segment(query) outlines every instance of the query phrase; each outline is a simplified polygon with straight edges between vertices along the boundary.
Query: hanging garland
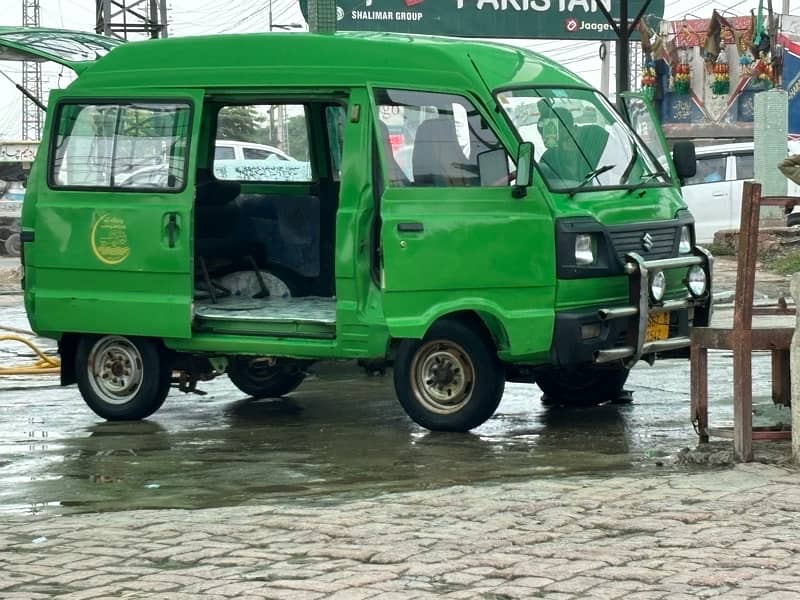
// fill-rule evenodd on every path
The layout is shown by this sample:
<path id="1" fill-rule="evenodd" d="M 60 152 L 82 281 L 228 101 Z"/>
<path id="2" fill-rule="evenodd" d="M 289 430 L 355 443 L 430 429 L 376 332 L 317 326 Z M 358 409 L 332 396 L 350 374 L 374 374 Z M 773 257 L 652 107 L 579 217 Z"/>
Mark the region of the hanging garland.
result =
<path id="1" fill-rule="evenodd" d="M 683 48 L 679 50 L 679 62 L 673 69 L 673 90 L 675 94 L 681 95 L 685 95 L 689 94 L 691 87 L 691 74 L 687 49 Z"/>
<path id="2" fill-rule="evenodd" d="M 767 89 L 772 87 L 772 82 L 773 72 L 771 62 L 765 52 L 761 51 L 759 58 L 755 62 L 751 70 L 752 77 L 753 77 L 755 86 L 762 89 Z"/>
<path id="3" fill-rule="evenodd" d="M 641 91 L 646 97 L 650 98 L 654 97 L 656 80 L 655 63 L 650 55 L 646 55 L 642 71 L 641 82 Z"/>
<path id="4" fill-rule="evenodd" d="M 724 41 L 720 47 L 720 52 L 713 66 L 713 78 L 711 87 L 713 95 L 725 95 L 729 93 L 730 87 L 730 71 Z"/>
<path id="5" fill-rule="evenodd" d="M 696 34 L 691 28 L 684 17 L 681 29 L 676 35 L 675 43 L 677 48 L 677 54 L 678 62 L 672 64 L 672 85 L 673 93 L 677 95 L 688 95 L 691 90 L 691 76 L 689 47 L 697 38 Z"/>

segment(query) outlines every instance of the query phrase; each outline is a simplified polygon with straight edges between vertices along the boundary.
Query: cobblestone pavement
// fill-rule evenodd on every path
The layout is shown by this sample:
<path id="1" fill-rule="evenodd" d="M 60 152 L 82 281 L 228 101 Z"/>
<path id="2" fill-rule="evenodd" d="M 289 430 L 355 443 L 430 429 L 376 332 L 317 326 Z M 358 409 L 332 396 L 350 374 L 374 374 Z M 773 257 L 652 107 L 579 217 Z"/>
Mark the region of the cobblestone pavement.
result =
<path id="1" fill-rule="evenodd" d="M 489 486 L 449 487 L 418 492 L 389 494 L 353 501 L 331 498 L 196 511 L 170 510 L 5 519 L 0 526 L 0 599 L 170 598 L 389 599 L 442 598 L 579 598 L 674 599 L 695 597 L 793 599 L 800 595 L 800 518 L 800 478 L 794 470 L 751 463 L 730 469 L 681 475 L 547 478 Z"/>

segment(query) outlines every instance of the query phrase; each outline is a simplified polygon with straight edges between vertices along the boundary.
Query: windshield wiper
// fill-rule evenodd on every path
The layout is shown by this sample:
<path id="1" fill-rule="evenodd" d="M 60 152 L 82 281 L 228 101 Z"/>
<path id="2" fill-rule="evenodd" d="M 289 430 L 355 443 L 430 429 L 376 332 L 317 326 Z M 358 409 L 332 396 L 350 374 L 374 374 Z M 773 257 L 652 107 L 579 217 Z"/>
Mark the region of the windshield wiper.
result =
<path id="1" fill-rule="evenodd" d="M 578 191 L 590 182 L 593 178 L 597 177 L 602 174 L 615 168 L 616 165 L 607 164 L 602 166 L 601 166 L 585 175 L 583 180 L 579 186 L 570 192 L 570 197 L 574 196 Z"/>
<path id="2" fill-rule="evenodd" d="M 666 176 L 661 172 L 656 171 L 656 172 L 647 173 L 640 176 L 640 181 L 632 187 L 628 189 L 627 193 L 629 194 L 639 190 L 646 184 L 657 178 L 662 178 Z"/>

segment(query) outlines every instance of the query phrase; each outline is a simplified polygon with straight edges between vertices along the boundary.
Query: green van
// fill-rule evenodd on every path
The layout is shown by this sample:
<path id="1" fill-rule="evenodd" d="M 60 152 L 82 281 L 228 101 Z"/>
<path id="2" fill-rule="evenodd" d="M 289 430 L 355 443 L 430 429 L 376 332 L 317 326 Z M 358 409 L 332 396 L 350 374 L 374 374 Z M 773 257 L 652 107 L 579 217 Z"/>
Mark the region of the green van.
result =
<path id="1" fill-rule="evenodd" d="M 85 401 L 99 416 L 111 420 L 146 418 L 160 407 L 172 385 L 191 393 L 199 382 L 226 373 L 240 390 L 255 397 L 281 396 L 300 386 L 311 361 L 357 359 L 370 366 L 392 365 L 397 396 L 410 418 L 430 430 L 465 431 L 480 425 L 495 413 L 507 381 L 536 382 L 551 402 L 586 405 L 617 399 L 634 363 L 688 350 L 688 327 L 708 324 L 711 305 L 711 257 L 694 243 L 693 219 L 680 198 L 680 181 L 694 171 L 694 147 L 679 143 L 671 155 L 643 97 L 626 96 L 623 116 L 598 92 L 556 63 L 520 48 L 460 40 L 384 34 L 269 34 L 225 35 L 123 43 L 86 33 L 0 28 L 0 57 L 55 60 L 79 75 L 66 89 L 51 92 L 43 140 L 27 186 L 22 218 L 25 307 L 35 332 L 58 340 L 62 361 L 61 384 L 77 383 Z M 221 139 L 255 142 L 279 148 L 288 158 L 229 159 L 214 154 Z"/>

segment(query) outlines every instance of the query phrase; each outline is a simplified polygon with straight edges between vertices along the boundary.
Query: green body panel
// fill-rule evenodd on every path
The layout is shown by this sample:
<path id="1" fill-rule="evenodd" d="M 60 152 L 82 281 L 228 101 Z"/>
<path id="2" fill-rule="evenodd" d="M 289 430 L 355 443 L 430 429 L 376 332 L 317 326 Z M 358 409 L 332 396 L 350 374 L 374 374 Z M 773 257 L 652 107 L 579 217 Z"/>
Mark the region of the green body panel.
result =
<path id="1" fill-rule="evenodd" d="M 626 277 L 562 280 L 556 278 L 555 218 L 592 216 L 605 226 L 671 220 L 683 206 L 677 187 L 652 187 L 645 190 L 603 190 L 569 195 L 551 193 L 537 171 L 526 197 L 514 198 L 511 187 L 456 188 L 392 187 L 377 193 L 372 163 L 375 151 L 375 108 L 370 89 L 384 87 L 465 94 L 481 113 L 512 158 L 520 142 L 494 101 L 493 88 L 519 85 L 588 86 L 566 69 L 529 51 L 492 44 L 384 34 L 290 35 L 274 34 L 171 39 L 123 44 L 84 70 L 68 89 L 53 94 L 44 138 L 50 133 L 54 107 L 63 98 L 158 98 L 164 100 L 191 100 L 194 110 L 187 188 L 177 193 L 74 191 L 50 189 L 46 176 L 49 148 L 39 152 L 23 207 L 22 230 L 35 231 L 35 243 L 25 243 L 26 307 L 34 330 L 56 337 L 64 333 L 114 333 L 158 337 L 176 351 L 215 354 L 250 354 L 313 358 L 376 358 L 388 355 L 392 339 L 422 337 L 438 317 L 467 310 L 478 315 L 496 340 L 501 359 L 529 363 L 548 363 L 556 314 L 562 310 L 629 303 Z M 336 324 L 192 320 L 194 171 L 207 160 L 213 123 L 201 108 L 228 98 L 268 100 L 347 96 L 334 255 Z M 118 266 L 101 263 L 92 248 L 93 229 L 105 215 L 124 225 L 130 253 Z M 165 225 L 168 214 L 177 214 L 179 231 L 175 247 L 169 248 Z M 375 251 L 374 222 L 380 216 L 380 259 Z M 422 231 L 398 231 L 399 223 L 422 223 Z M 271 187 L 244 185 L 242 191 L 266 193 Z M 671 294 L 682 284 L 670 276 Z M 311 186 L 295 186 L 298 193 L 307 193 Z"/>
<path id="2" fill-rule="evenodd" d="M 94 93 L 101 88 L 119 88 L 130 90 L 142 87 L 190 87 L 199 84 L 207 88 L 246 89 L 268 85 L 274 88 L 363 86 L 365 82 L 411 88 L 489 91 L 499 86 L 527 84 L 588 87 L 585 82 L 555 62 L 534 53 L 510 46 L 432 37 L 369 33 L 311 34 L 271 34 L 260 34 L 173 38 L 142 42 L 130 42 L 120 46 L 86 70 L 69 88 L 76 92 Z"/>
<path id="3" fill-rule="evenodd" d="M 26 194 L 30 199 L 23 213 L 23 227 L 35 231 L 35 244 L 26 244 L 25 253 L 28 294 L 32 296 L 28 304 L 31 323 L 36 330 L 66 332 L 115 333 L 151 336 L 187 337 L 191 336 L 193 186 L 188 184 L 180 191 L 172 193 L 54 189 L 48 185 L 46 168 L 51 148 L 42 148 Z M 143 100 L 168 98 L 195 106 L 192 139 L 197 137 L 202 90 L 183 90 L 179 93 L 154 90 L 129 95 L 125 98 Z M 71 94 L 64 91 L 51 93 L 51 106 L 44 135 L 46 140 L 53 127 L 54 108 Z M 174 216 L 176 228 L 171 246 L 167 231 L 169 217 Z M 110 256 L 103 251 L 104 244 L 109 244 L 125 254 Z M 89 102 L 101 102 L 110 98 L 95 95 Z M 188 172 L 193 173 L 195 162 L 189 159 Z"/>
<path id="4" fill-rule="evenodd" d="M 528 356 L 549 347 L 552 329 L 555 274 L 553 221 L 547 203 L 533 194 L 522 200 L 513 198 L 508 187 L 492 188 L 400 188 L 387 190 L 382 199 L 382 239 L 384 274 L 384 307 L 387 325 L 393 337 L 421 337 L 432 322 L 443 315 L 464 310 L 478 310 L 492 316 L 502 324 L 513 355 Z M 419 232 L 404 232 L 397 230 L 399 225 L 408 222 L 420 223 L 424 229 Z"/>
<path id="5" fill-rule="evenodd" d="M 677 211 L 685 207 L 677 189 L 672 187 L 659 187 L 639 190 L 632 192 L 625 190 L 608 190 L 577 194 L 571 198 L 566 194 L 552 194 L 555 213 L 562 217 L 575 217 L 592 216 L 602 224 L 608 226 L 655 221 L 668 221 L 675 218 Z M 627 303 L 629 293 L 629 282 L 625 276 L 614 277 L 558 280 L 555 304 L 557 312 L 590 306 L 612 306 Z M 666 272 L 668 286 L 666 294 L 667 299 L 686 290 L 682 282 L 683 275 Z"/>

